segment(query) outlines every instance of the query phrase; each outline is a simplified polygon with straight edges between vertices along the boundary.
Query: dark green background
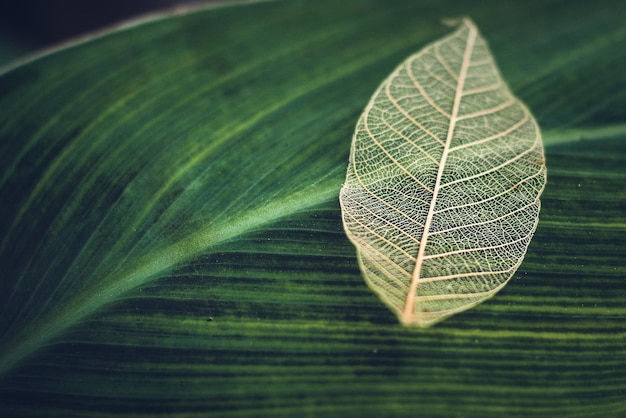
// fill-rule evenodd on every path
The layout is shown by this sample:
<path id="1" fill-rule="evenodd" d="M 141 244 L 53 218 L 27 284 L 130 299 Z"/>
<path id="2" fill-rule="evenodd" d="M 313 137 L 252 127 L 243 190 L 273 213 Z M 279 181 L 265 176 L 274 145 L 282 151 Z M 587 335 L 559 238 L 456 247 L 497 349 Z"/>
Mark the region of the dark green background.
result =
<path id="1" fill-rule="evenodd" d="M 260 3 L 209 10 L 155 21 L 56 52 L 0 75 L 0 416 L 426 416 L 517 416 L 618 417 L 626 415 L 626 51 L 626 3 L 595 1 L 458 2 L 333 0 Z M 447 16 L 471 16 L 489 43 L 506 81 L 534 113 L 544 133 L 549 175 L 538 229 L 520 271 L 494 299 L 425 330 L 403 328 L 362 282 L 353 248 L 343 234 L 337 198 L 344 176 L 352 132 L 358 117 L 376 87 L 405 57 L 452 30 L 439 22 Z"/>

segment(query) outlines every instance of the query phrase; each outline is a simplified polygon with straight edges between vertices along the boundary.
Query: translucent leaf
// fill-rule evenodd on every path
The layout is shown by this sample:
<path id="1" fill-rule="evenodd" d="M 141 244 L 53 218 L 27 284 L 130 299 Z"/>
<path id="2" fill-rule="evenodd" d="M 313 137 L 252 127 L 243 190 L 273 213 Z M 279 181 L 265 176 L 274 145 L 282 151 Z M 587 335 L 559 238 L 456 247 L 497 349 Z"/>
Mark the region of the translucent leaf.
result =
<path id="1" fill-rule="evenodd" d="M 529 110 L 511 92 L 501 77 L 486 43 L 471 20 L 465 18 L 456 31 L 408 58 L 378 88 L 359 120 L 354 135 L 347 177 L 340 196 L 345 230 L 357 249 L 361 269 L 369 285 L 406 325 L 428 326 L 478 304 L 491 297 L 507 283 L 521 263 L 537 224 L 540 207 L 539 197 L 545 185 L 546 171 L 540 131 Z"/>

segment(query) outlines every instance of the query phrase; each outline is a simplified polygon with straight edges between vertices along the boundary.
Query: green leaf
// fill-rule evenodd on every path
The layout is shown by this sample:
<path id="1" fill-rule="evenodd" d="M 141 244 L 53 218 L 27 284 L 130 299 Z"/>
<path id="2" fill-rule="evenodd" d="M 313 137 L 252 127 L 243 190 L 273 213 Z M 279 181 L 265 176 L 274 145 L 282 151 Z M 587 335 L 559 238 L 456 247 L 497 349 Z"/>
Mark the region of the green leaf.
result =
<path id="1" fill-rule="evenodd" d="M 456 1 L 327 1 L 269 2 L 211 9 L 159 19 L 111 33 L 44 56 L 0 75 L 0 416 L 20 416 L 388 416 L 624 416 L 626 385 L 626 262 L 622 254 L 626 243 L 626 96 L 624 4 L 546 1 L 478 3 Z M 516 276 L 497 298 L 425 331 L 402 328 L 362 283 L 353 247 L 343 233 L 338 200 L 354 126 L 373 89 L 403 58 L 448 32 L 441 17 L 470 15 L 485 36 L 511 89 L 533 112 L 543 130 L 549 174 L 536 235 Z"/>

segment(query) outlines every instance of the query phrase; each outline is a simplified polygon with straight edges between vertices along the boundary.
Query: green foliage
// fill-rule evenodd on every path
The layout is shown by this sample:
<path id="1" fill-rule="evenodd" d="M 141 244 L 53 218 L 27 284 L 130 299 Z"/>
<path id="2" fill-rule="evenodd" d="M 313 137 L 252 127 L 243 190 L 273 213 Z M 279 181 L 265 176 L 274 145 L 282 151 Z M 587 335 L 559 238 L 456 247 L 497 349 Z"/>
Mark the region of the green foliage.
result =
<path id="1" fill-rule="evenodd" d="M 626 242 L 626 55 L 619 46 L 626 44 L 625 5 L 612 2 L 520 2 L 326 1 L 270 2 L 207 10 L 146 23 L 52 53 L 0 76 L 0 416 L 208 416 L 593 416 L 623 416 L 626 412 L 625 396 Z M 355 121 L 378 83 L 405 57 L 450 30 L 439 22 L 441 17 L 470 15 L 489 42 L 505 80 L 534 113 L 545 134 L 548 177 L 538 229 L 522 267 L 498 297 L 425 331 L 403 328 L 362 282 L 353 248 L 343 234 L 337 196 L 342 183 Z"/>

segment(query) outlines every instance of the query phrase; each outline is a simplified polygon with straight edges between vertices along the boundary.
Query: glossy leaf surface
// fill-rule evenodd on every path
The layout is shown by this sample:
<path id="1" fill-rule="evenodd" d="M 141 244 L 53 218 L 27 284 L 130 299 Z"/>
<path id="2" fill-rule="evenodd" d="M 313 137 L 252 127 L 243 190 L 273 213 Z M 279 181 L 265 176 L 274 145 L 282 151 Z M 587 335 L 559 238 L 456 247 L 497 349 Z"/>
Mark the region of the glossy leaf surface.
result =
<path id="1" fill-rule="evenodd" d="M 512 416 L 617 417 L 625 414 L 626 263 L 622 253 L 626 243 L 626 127 L 626 68 L 624 5 L 613 2 L 499 2 L 491 3 L 399 1 L 346 1 L 272 2 L 202 11 L 129 28 L 46 56 L 0 76 L 0 310 L 0 416 L 390 416 Z M 405 329 L 363 284 L 353 247 L 343 233 L 338 199 L 354 126 L 375 87 L 407 56 L 451 32 L 439 22 L 443 16 L 471 16 L 487 40 L 512 91 L 531 108 L 542 130 L 551 179 L 542 197 L 541 220 L 522 266 L 497 298 L 424 331 Z"/>

